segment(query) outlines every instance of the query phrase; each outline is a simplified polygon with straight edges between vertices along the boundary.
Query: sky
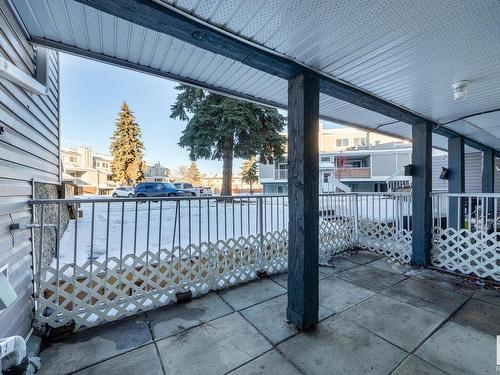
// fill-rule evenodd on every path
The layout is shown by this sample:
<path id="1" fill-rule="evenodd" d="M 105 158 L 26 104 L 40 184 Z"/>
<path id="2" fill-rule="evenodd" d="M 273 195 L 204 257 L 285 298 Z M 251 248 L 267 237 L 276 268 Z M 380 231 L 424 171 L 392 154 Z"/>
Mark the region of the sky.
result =
<path id="1" fill-rule="evenodd" d="M 174 103 L 177 93 L 174 88 L 178 83 L 110 65 L 61 53 L 60 78 L 60 86 L 61 98 L 60 105 L 62 145 L 73 147 L 89 145 L 94 151 L 109 154 L 110 139 L 115 127 L 115 122 L 122 102 L 126 101 L 134 112 L 136 119 L 142 130 L 142 139 L 145 146 L 145 159 L 149 164 L 159 161 L 163 165 L 173 169 L 190 163 L 188 151 L 176 145 L 187 123 L 170 118 L 170 106 Z M 196 162 L 202 173 L 222 173 L 222 161 L 200 160 Z M 235 159 L 233 163 L 235 172 L 238 171 L 243 160 Z"/>
<path id="2" fill-rule="evenodd" d="M 187 123 L 170 118 L 170 107 L 175 101 L 177 92 L 174 88 L 179 83 L 107 64 L 60 53 L 60 87 L 61 97 L 60 104 L 62 145 L 72 147 L 87 145 L 97 152 L 109 154 L 110 139 L 115 127 L 115 122 L 122 103 L 126 101 L 133 111 L 142 131 L 142 139 L 145 146 L 145 160 L 149 163 L 159 162 L 163 165 L 173 169 L 190 163 L 188 151 L 176 145 Z M 202 173 L 222 173 L 222 161 L 198 160 L 197 164 Z M 233 171 L 237 174 L 244 159 L 233 159 Z M 337 127 L 338 125 L 326 123 L 324 127 Z"/>

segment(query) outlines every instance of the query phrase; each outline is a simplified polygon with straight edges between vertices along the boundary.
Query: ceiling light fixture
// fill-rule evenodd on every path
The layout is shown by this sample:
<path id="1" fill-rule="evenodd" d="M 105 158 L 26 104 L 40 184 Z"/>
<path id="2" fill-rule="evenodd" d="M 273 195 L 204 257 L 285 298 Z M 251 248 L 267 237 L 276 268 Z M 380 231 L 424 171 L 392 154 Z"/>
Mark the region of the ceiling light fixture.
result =
<path id="1" fill-rule="evenodd" d="M 468 90 L 469 81 L 465 80 L 451 84 L 453 85 L 452 86 L 454 91 L 454 100 L 457 100 L 465 98 L 467 94 Z"/>

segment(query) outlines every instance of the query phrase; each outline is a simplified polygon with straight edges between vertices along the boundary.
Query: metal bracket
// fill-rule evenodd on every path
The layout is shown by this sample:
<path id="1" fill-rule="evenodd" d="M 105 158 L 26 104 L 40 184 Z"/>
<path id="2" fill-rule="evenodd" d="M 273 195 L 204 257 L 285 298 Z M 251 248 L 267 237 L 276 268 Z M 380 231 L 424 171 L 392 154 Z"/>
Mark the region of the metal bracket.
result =
<path id="1" fill-rule="evenodd" d="M 48 88 L 30 75 L 26 73 L 10 62 L 4 58 L 0 56 L 0 77 L 4 78 L 25 89 L 36 94 L 41 95 L 48 95 Z M 42 55 L 37 57 L 37 60 L 40 59 L 40 65 L 45 66 L 47 65 L 46 61 L 42 62 L 43 59 L 47 59 L 48 57 Z M 39 77 L 43 76 L 40 72 Z"/>
<path id="2" fill-rule="evenodd" d="M 33 224 L 15 223 L 11 223 L 10 226 L 10 230 L 21 230 L 35 228 L 39 228 L 42 226 L 39 224 Z M 51 227 L 56 227 L 56 224 L 44 224 L 44 228 Z"/>

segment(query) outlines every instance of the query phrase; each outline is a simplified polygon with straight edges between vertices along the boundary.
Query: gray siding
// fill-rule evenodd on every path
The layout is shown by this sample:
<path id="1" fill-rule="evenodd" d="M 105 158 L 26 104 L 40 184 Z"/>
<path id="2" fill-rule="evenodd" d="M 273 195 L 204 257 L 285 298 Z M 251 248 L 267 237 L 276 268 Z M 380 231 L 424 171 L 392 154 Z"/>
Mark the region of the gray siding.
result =
<path id="1" fill-rule="evenodd" d="M 262 178 L 274 178 L 274 164 L 259 164 L 259 177 Z"/>
<path id="2" fill-rule="evenodd" d="M 482 170 L 482 152 L 473 152 L 465 154 L 465 193 L 481 192 Z M 443 190 L 447 191 L 448 188 L 446 180 L 440 180 L 439 177 L 443 167 L 448 168 L 448 161 L 447 156 L 435 156 L 433 159 L 433 190 Z M 500 192 L 500 171 L 496 169 L 494 178 L 495 192 Z M 498 160 L 497 162 L 497 169 L 498 167 Z"/>
<path id="3" fill-rule="evenodd" d="M 396 159 L 394 154 L 373 154 L 371 158 L 372 168 L 372 177 L 381 176 L 390 176 L 397 171 L 396 166 Z"/>
<path id="4" fill-rule="evenodd" d="M 59 184 L 59 94 L 58 55 L 54 52 L 50 52 L 49 96 L 40 96 L 28 92 L 4 79 L 0 79 L 0 124 L 4 129 L 4 133 L 0 135 L 0 268 L 8 263 L 11 282 L 16 290 L 18 297 L 16 301 L 0 315 L 0 337 L 16 334 L 25 336 L 29 331 L 31 326 L 33 305 L 32 298 L 32 275 L 31 238 L 29 230 L 10 231 L 10 222 L 30 222 L 31 214 L 27 202 L 32 193 L 31 179 L 39 182 Z M 0 55 L 33 77 L 35 73 L 35 50 L 28 42 L 5 0 L 0 0 Z"/>
<path id="5" fill-rule="evenodd" d="M 397 166 L 396 170 L 399 171 L 403 169 L 405 165 L 411 164 L 411 154 L 410 152 L 408 153 L 397 153 Z"/>
<path id="6" fill-rule="evenodd" d="M 438 156 L 433 156 L 432 161 L 432 190 L 435 191 L 444 191 L 444 192 L 448 191 L 448 184 L 446 180 L 439 179 L 443 167 L 446 168 L 448 167 L 448 160 L 446 155 L 436 155 Z"/>

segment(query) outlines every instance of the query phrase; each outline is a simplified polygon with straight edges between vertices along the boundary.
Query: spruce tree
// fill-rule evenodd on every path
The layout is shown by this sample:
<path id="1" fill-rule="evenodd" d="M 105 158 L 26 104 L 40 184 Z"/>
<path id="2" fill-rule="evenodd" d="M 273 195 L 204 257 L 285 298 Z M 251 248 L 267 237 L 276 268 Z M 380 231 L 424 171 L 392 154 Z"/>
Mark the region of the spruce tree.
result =
<path id="1" fill-rule="evenodd" d="M 117 119 L 115 123 L 116 127 L 112 137 L 110 148 L 113 159 L 111 167 L 112 169 L 113 180 L 123 185 L 133 185 L 144 180 L 144 177 L 146 165 L 143 159 L 144 155 L 144 146 L 141 137 L 141 130 L 135 119 L 133 112 L 130 109 L 126 102 L 123 102 Z"/>
<path id="2" fill-rule="evenodd" d="M 266 164 L 282 157 L 286 140 L 285 136 L 281 134 L 285 126 L 285 119 L 276 109 L 203 91 L 202 89 L 182 85 L 175 88 L 181 91 L 177 96 L 176 102 L 171 108 L 171 118 L 178 118 L 188 123 L 180 138 L 179 145 L 189 150 L 191 160 L 206 159 L 223 160 L 223 181 L 221 195 L 231 195 L 232 189 L 232 166 L 234 157 L 247 159 L 257 155 L 259 163 Z"/>
<path id="3" fill-rule="evenodd" d="M 241 178 L 242 182 L 247 184 L 250 185 L 250 192 L 253 193 L 252 185 L 258 182 L 259 181 L 258 170 L 258 166 L 255 157 L 253 157 L 243 163 L 241 167 Z"/>
<path id="4" fill-rule="evenodd" d="M 186 176 L 187 182 L 189 182 L 193 185 L 199 185 L 201 181 L 201 178 L 199 170 L 195 162 L 192 162 L 187 170 L 187 172 Z"/>

